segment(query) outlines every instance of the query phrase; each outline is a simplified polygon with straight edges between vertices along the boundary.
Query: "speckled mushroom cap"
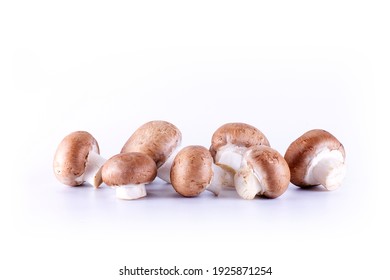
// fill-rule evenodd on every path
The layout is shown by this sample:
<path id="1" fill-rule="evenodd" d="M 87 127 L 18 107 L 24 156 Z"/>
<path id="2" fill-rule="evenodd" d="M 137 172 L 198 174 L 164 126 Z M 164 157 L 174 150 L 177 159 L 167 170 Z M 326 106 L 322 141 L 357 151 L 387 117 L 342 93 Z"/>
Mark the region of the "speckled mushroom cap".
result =
<path id="1" fill-rule="evenodd" d="M 264 193 L 258 194 L 270 198 L 275 198 L 283 194 L 287 189 L 290 182 L 290 172 L 289 167 L 287 163 L 281 154 L 277 151 L 267 146 L 261 145 L 263 146 L 255 146 L 250 148 L 244 155 L 244 159 L 247 163 L 253 170 L 256 176 L 261 182 L 264 189 Z"/>
<path id="2" fill-rule="evenodd" d="M 284 157 L 289 165 L 291 174 L 291 183 L 297 186 L 304 187 L 308 187 L 313 186 L 305 182 L 305 177 L 309 165 L 313 158 L 322 151 L 328 149 L 329 151 L 338 150 L 345 159 L 345 151 L 343 146 L 336 137 L 335 137 L 330 133 L 324 130 L 318 129 L 314 129 L 305 133 L 293 142 L 291 143 L 286 152 Z"/>
<path id="3" fill-rule="evenodd" d="M 102 170 L 102 179 L 105 184 L 112 187 L 125 185 L 132 184 L 145 184 L 150 182 L 154 180 L 157 174 L 157 170 L 155 162 L 148 156 L 141 153 L 133 152 L 131 153 L 123 153 L 116 155 L 112 157 L 103 165 Z"/>
<path id="4" fill-rule="evenodd" d="M 60 142 L 55 154 L 53 164 L 54 173 L 57 179 L 62 183 L 71 186 L 78 186 L 84 183 L 83 177 L 89 152 L 93 151 L 99 154 L 100 153 L 98 144 L 95 138 L 89 133 L 85 131 L 77 131 L 69 134 Z"/>
<path id="5" fill-rule="evenodd" d="M 269 142 L 265 135 L 261 131 L 254 127 L 248 124 L 242 123 L 227 123 L 218 128 L 214 133 L 212 137 L 210 151 L 211 155 L 215 158 L 215 156 L 218 150 L 223 147 L 230 144 L 233 145 L 247 148 L 258 145 L 263 145 L 270 146 Z"/>
<path id="6" fill-rule="evenodd" d="M 180 145 L 182 137 L 180 130 L 174 125 L 168 122 L 156 120 L 158 121 L 151 121 L 146 123 L 137 129 L 127 141 L 123 147 L 120 153 L 133 152 L 138 152 L 143 153 L 151 157 L 155 162 L 158 168 L 165 163 L 165 162 L 176 148 Z"/>
<path id="7" fill-rule="evenodd" d="M 171 183 L 176 192 L 184 196 L 189 197 L 196 196 L 203 192 L 210 183 L 213 175 L 212 167 L 213 161 L 209 151 L 204 146 L 187 146 L 178 153 L 175 158 L 170 173 Z"/>

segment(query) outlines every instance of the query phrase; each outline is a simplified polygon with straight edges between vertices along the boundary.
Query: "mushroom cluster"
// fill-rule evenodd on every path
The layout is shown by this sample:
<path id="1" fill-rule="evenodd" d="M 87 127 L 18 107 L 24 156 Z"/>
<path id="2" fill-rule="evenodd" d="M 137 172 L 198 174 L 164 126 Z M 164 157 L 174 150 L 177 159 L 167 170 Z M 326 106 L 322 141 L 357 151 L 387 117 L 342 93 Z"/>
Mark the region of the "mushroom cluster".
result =
<path id="1" fill-rule="evenodd" d="M 327 190 L 336 190 L 342 183 L 346 171 L 344 147 L 335 136 L 325 130 L 315 129 L 305 133 L 290 144 L 284 156 L 271 147 L 267 137 L 255 127 L 244 123 L 227 123 L 218 128 L 212 136 L 210 149 L 196 145 L 187 146 L 181 149 L 182 135 L 179 129 L 169 122 L 157 120 L 148 122 L 139 127 L 125 143 L 120 152 L 107 160 L 101 156 L 97 140 L 87 131 L 77 131 L 69 134 L 61 141 L 54 156 L 53 167 L 56 178 L 62 183 L 71 186 L 79 186 L 87 182 L 97 189 L 103 184 L 116 190 L 117 198 L 128 200 L 138 199 L 147 196 L 147 185 L 157 177 L 169 183 L 177 193 L 185 197 L 194 197 L 207 190 L 218 196 L 224 188 L 234 188 L 240 197 L 249 200 L 259 196 L 275 199 L 285 193 L 290 183 L 302 188 L 321 185 Z"/>

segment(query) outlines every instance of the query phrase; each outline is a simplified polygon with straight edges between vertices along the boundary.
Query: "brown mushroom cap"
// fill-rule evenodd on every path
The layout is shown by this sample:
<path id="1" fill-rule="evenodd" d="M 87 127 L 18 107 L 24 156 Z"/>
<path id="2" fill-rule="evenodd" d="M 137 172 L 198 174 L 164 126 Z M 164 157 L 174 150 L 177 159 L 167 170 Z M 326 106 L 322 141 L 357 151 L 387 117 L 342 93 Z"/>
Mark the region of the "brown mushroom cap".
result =
<path id="1" fill-rule="evenodd" d="M 146 123 L 137 129 L 127 141 L 123 147 L 120 153 L 135 152 L 143 153 L 151 157 L 155 162 L 158 168 L 165 163 L 165 162 L 176 148 L 180 145 L 182 137 L 180 130 L 177 127 L 170 123 L 165 121 L 151 121 Z"/>
<path id="2" fill-rule="evenodd" d="M 212 137 L 210 151 L 210 152 L 214 159 L 218 150 L 226 145 L 231 144 L 236 146 L 248 148 L 252 146 L 263 145 L 270 146 L 269 142 L 265 135 L 261 131 L 254 127 L 248 124 L 242 123 L 227 123 L 218 128 L 214 133 Z"/>
<path id="3" fill-rule="evenodd" d="M 178 153 L 175 158 L 170 173 L 171 183 L 176 192 L 184 196 L 189 197 L 196 196 L 203 192 L 210 183 L 213 175 L 212 167 L 213 161 L 209 151 L 204 146 L 187 146 Z"/>
<path id="4" fill-rule="evenodd" d="M 89 133 L 85 131 L 77 131 L 72 133 L 71 133 L 64 138 L 59 145 L 54 156 L 53 167 L 56 178 L 62 183 L 71 186 L 77 186 L 83 184 L 84 181 L 80 178 L 84 173 L 89 152 L 92 150 L 99 154 L 99 147 L 95 138 Z"/>
<path id="5" fill-rule="evenodd" d="M 148 156 L 144 154 L 140 153 L 132 152 L 134 153 L 123 153 L 116 155 L 112 157 L 103 165 L 102 170 L 102 179 L 105 184 L 109 186 L 119 186 L 131 184 L 143 184 L 148 183 L 154 180 L 157 174 L 157 170 L 155 162 Z"/>
<path id="6" fill-rule="evenodd" d="M 290 172 L 289 167 L 287 163 L 281 154 L 277 151 L 267 146 L 261 145 L 263 146 L 256 146 L 252 147 L 246 152 L 244 157 L 248 165 L 254 170 L 255 174 L 259 174 L 265 190 L 261 195 L 265 196 L 269 198 L 275 198 L 283 194 L 287 189 L 290 182 Z"/>
<path id="7" fill-rule="evenodd" d="M 308 187 L 313 186 L 305 182 L 305 177 L 309 165 L 312 160 L 317 154 L 326 149 L 330 151 L 337 150 L 342 154 L 343 158 L 345 158 L 345 151 L 343 146 L 336 137 L 335 137 L 330 133 L 324 130 L 318 129 L 314 129 L 305 133 L 293 142 L 291 143 L 286 152 L 284 157 L 289 165 L 291 174 L 291 183 L 297 186 L 304 187 Z"/>

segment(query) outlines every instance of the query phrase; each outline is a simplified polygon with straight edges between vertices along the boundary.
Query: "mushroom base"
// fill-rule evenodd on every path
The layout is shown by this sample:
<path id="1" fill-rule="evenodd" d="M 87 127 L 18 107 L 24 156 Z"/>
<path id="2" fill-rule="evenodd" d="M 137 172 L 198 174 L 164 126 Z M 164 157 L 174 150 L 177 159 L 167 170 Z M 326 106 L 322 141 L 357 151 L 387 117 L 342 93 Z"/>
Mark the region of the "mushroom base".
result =
<path id="1" fill-rule="evenodd" d="M 305 180 L 309 185 L 322 185 L 328 190 L 335 190 L 341 185 L 346 173 L 346 167 L 344 163 L 344 159 L 342 155 L 339 151 L 335 150 L 332 151 L 326 150 L 318 154 L 312 161 L 309 167 Z"/>
<path id="2" fill-rule="evenodd" d="M 222 187 L 234 187 L 233 176 L 233 174 L 214 164 L 212 165 L 213 175 L 213 176 L 209 185 L 206 189 L 207 190 L 214 193 L 217 197 L 220 194 Z"/>
<path id="3" fill-rule="evenodd" d="M 170 184 L 171 183 L 170 176 L 170 171 L 174 160 L 176 156 L 180 150 L 180 148 L 176 148 L 173 152 L 168 158 L 164 164 L 157 170 L 157 177 Z"/>
<path id="4" fill-rule="evenodd" d="M 235 145 L 226 145 L 217 152 L 215 158 L 215 162 L 226 170 L 235 173 L 240 167 L 242 160 L 243 155 L 246 149 L 246 148 L 234 146 Z"/>
<path id="5" fill-rule="evenodd" d="M 116 187 L 116 197 L 120 199 L 128 200 L 132 200 L 144 197 L 147 195 L 146 191 L 145 184 L 129 184 L 127 185 L 121 185 Z"/>
<path id="6" fill-rule="evenodd" d="M 101 177 L 101 168 L 105 162 L 106 160 L 101 155 L 94 151 L 90 151 L 88 155 L 84 174 L 82 175 L 83 177 L 83 181 L 84 181 L 92 185 L 96 188 L 99 187 L 102 182 Z"/>
<path id="7" fill-rule="evenodd" d="M 327 159 L 319 162 L 313 170 L 314 176 L 318 181 L 322 185 L 328 190 L 334 190 L 340 187 L 345 176 L 346 170 L 345 164 L 335 160 L 331 159 Z"/>
<path id="8" fill-rule="evenodd" d="M 236 190 L 240 197 L 241 197 L 248 200 L 254 199 L 256 195 L 260 195 L 264 193 L 264 188 L 262 184 L 261 183 L 261 178 L 258 178 L 254 172 L 248 167 L 243 167 L 235 174 L 234 178 L 234 182 Z"/>

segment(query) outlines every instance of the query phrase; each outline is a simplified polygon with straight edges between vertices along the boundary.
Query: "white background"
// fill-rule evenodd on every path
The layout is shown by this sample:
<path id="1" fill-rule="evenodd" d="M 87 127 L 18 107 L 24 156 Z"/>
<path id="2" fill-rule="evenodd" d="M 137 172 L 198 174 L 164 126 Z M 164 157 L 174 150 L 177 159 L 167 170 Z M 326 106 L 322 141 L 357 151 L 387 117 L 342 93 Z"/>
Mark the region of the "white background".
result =
<path id="1" fill-rule="evenodd" d="M 44 279 L 125 279 L 117 274 L 123 266 L 202 268 L 211 270 L 213 266 L 272 266 L 274 272 L 270 279 L 321 279 L 354 277 L 383 278 L 388 274 L 384 258 L 389 250 L 388 182 L 384 180 L 387 149 L 385 145 L 387 105 L 383 98 L 388 91 L 389 74 L 388 9 L 379 1 L 327 1 L 321 4 L 310 1 L 273 2 L 253 1 L 176 1 L 144 1 L 137 3 L 125 1 L 68 1 L 61 3 L 50 1 L 2 1 L 0 7 L 1 168 L 2 185 L 1 206 L 1 276 L 5 279 L 37 278 Z M 347 149 L 348 174 L 343 186 L 335 192 L 324 192 L 320 187 L 306 192 L 293 186 L 280 198 L 273 200 L 259 199 L 244 201 L 232 191 L 226 191 L 218 198 L 206 192 L 194 199 L 181 198 L 169 186 L 157 181 L 150 186 L 148 198 L 137 201 L 122 201 L 115 199 L 114 192 L 106 187 L 96 191 L 90 187 L 70 188 L 57 182 L 53 176 L 52 161 L 56 146 L 66 134 L 76 130 L 87 130 L 98 139 L 102 155 L 107 158 L 118 152 L 131 133 L 143 123 L 155 119 L 169 120 L 183 131 L 183 145 L 198 144 L 208 147 L 213 131 L 226 122 L 244 122 L 254 125 L 266 134 L 272 146 L 283 154 L 291 142 L 307 130 L 322 127 L 337 136 Z M 225 276 L 231 279 L 245 279 L 241 277 Z"/>

